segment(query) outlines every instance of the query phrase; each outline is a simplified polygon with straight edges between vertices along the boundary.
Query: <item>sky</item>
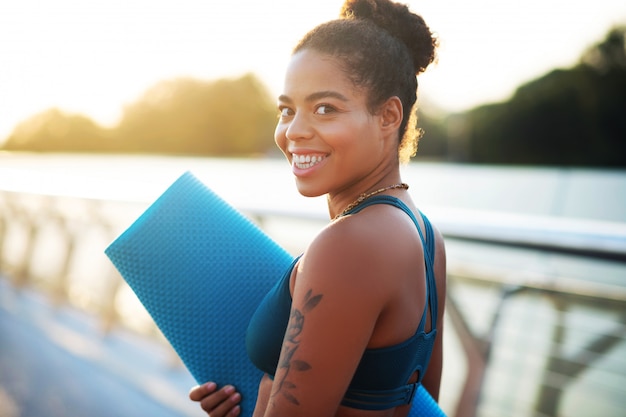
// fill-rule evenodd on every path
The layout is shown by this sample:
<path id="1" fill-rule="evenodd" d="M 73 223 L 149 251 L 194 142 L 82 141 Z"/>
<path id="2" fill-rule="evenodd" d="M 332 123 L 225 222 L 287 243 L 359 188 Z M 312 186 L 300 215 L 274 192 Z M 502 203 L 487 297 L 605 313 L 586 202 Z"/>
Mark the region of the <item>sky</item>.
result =
<path id="1" fill-rule="evenodd" d="M 163 80 L 186 77 L 208 80 L 235 77 L 251 72 L 257 75 L 273 96 L 280 93 L 284 71 L 292 48 L 302 35 L 318 24 L 337 17 L 341 0 L 274 0 L 266 2 L 255 0 L 223 1 L 195 0 L 0 0 L 0 143 L 8 137 L 17 124 L 54 106 L 69 114 L 84 114 L 103 126 L 115 126 L 126 106 L 134 102 L 149 88 Z M 473 0 L 404 0 L 414 12 L 419 13 L 440 39 L 438 62 L 419 78 L 421 106 L 453 112 L 466 110 L 476 105 L 504 100 L 521 84 L 536 78 L 555 68 L 567 68 L 575 65 L 584 49 L 602 40 L 612 25 L 626 24 L 626 1 L 622 0 Z"/>

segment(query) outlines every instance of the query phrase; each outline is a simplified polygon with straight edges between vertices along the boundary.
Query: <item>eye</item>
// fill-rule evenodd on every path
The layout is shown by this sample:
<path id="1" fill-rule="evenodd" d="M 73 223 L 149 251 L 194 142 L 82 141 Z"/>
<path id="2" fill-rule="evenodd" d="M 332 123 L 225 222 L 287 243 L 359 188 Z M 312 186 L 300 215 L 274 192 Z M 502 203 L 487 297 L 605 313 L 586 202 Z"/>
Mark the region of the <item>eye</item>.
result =
<path id="1" fill-rule="evenodd" d="M 288 117 L 293 115 L 293 110 L 288 107 L 279 107 L 279 117 L 284 118 Z"/>
<path id="2" fill-rule="evenodd" d="M 327 104 L 322 104 L 318 106 L 317 107 L 315 111 L 316 114 L 325 115 L 330 114 L 336 112 L 336 110 L 334 107 Z"/>

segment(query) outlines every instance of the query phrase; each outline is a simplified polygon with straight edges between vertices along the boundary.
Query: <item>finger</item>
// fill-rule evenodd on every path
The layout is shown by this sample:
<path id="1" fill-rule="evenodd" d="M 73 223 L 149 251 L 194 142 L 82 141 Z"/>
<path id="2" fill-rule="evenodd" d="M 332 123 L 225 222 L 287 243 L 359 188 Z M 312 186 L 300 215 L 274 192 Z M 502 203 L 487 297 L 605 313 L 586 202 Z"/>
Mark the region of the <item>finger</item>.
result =
<path id="1" fill-rule="evenodd" d="M 209 382 L 204 384 L 196 386 L 191 389 L 189 393 L 189 397 L 192 401 L 196 401 L 196 402 L 200 401 L 208 395 L 216 391 L 218 385 L 213 382 Z"/>
<path id="2" fill-rule="evenodd" d="M 240 409 L 239 405 L 238 405 L 241 401 L 241 394 L 235 391 L 234 387 L 229 388 L 225 387 L 225 393 L 229 393 L 228 397 L 227 397 L 219 404 L 213 408 L 210 412 L 212 417 L 225 417 L 223 416 L 233 417 L 239 415 Z"/>
<path id="3" fill-rule="evenodd" d="M 200 403 L 202 409 L 213 417 L 223 417 L 237 405 L 241 401 L 241 396 L 232 385 L 228 385 L 202 399 Z"/>

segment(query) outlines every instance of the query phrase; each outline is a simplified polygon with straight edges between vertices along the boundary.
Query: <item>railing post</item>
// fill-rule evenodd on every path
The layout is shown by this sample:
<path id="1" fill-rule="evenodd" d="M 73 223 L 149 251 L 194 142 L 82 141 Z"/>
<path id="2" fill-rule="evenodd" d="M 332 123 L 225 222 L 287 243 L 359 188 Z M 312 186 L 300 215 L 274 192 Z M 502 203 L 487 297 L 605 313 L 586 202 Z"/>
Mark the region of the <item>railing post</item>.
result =
<path id="1" fill-rule="evenodd" d="M 107 284 L 104 294 L 104 302 L 100 308 L 100 316 L 102 328 L 105 334 L 109 333 L 118 322 L 119 320 L 119 314 L 116 305 L 116 298 L 119 291 L 122 287 L 123 281 L 119 273 L 112 266 L 108 275 Z"/>
<path id="2" fill-rule="evenodd" d="M 0 207 L 0 273 L 4 272 L 4 252 L 5 248 L 6 234 L 8 230 L 8 217 L 7 210 L 3 203 Z M 7 198 L 7 193 L 3 192 L 0 192 L 0 200 L 3 201 Z"/>

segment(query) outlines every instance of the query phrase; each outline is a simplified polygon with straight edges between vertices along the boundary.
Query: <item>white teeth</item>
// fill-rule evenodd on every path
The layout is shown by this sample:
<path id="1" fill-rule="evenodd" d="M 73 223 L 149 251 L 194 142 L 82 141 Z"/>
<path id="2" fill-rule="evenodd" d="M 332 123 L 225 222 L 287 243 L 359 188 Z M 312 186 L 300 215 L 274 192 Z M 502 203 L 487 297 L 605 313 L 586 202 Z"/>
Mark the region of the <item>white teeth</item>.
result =
<path id="1" fill-rule="evenodd" d="M 321 155 L 301 155 L 293 154 L 292 157 L 293 164 L 300 169 L 306 169 L 311 167 L 321 162 L 325 157 Z"/>

